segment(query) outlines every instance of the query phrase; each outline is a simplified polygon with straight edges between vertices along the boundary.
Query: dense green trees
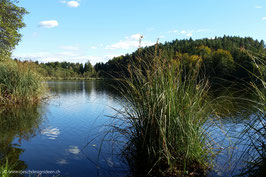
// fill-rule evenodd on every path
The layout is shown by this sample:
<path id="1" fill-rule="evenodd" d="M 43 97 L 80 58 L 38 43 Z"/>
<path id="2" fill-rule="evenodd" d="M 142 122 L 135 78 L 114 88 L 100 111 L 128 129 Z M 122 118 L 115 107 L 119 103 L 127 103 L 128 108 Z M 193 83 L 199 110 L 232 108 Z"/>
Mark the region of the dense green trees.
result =
<path id="1" fill-rule="evenodd" d="M 156 56 L 160 56 L 167 60 L 183 62 L 190 68 L 194 68 L 196 63 L 201 65 L 201 70 L 209 77 L 211 81 L 224 80 L 250 80 L 251 78 L 249 72 L 254 70 L 254 65 L 251 58 L 247 53 L 247 51 L 255 53 L 261 53 L 265 54 L 266 52 L 264 41 L 255 40 L 249 37 L 244 38 L 238 37 L 222 36 L 224 37 L 216 37 L 213 39 L 207 39 L 207 38 L 196 40 L 188 39 L 180 40 L 176 40 L 162 44 L 161 43 L 156 46 L 146 47 L 132 53 L 133 54 L 116 57 L 104 64 L 102 63 L 96 63 L 95 68 L 96 72 L 99 72 L 101 77 L 107 77 L 113 75 L 117 76 L 117 73 L 126 72 L 127 65 L 133 62 L 144 61 L 151 61 L 151 63 Z"/>
<path id="2" fill-rule="evenodd" d="M 84 64 L 80 63 L 62 62 L 51 62 L 43 63 L 28 61 L 23 61 L 23 62 L 23 63 L 27 63 L 31 65 L 32 69 L 33 68 L 44 77 L 47 79 L 61 79 L 65 80 L 70 79 L 86 79 L 93 78 L 97 77 L 97 74 L 94 68 L 90 62 L 91 61 L 88 61 Z M 22 62 L 16 59 L 15 60 L 20 63 Z"/>
<path id="3" fill-rule="evenodd" d="M 83 70 L 81 71 L 83 71 L 83 75 L 85 78 L 96 77 L 97 75 L 93 66 L 90 62 L 91 61 L 87 61 L 84 66 Z"/>
<path id="4" fill-rule="evenodd" d="M 216 71 L 216 74 L 220 77 L 227 76 L 225 75 L 230 75 L 234 68 L 234 60 L 232 56 L 229 51 L 228 51 L 221 49 L 216 50 L 218 51 L 213 52 L 211 59 L 212 64 L 212 68 Z"/>
<path id="5" fill-rule="evenodd" d="M 62 62 L 55 62 L 41 63 L 35 62 L 38 72 L 42 74 L 44 77 L 54 79 L 83 79 L 99 77 L 119 77 L 123 74 L 127 74 L 129 64 L 140 62 L 152 62 L 158 55 L 166 60 L 171 61 L 176 63 L 181 62 L 186 65 L 186 70 L 193 69 L 198 65 L 200 65 L 201 70 L 209 79 L 212 82 L 236 81 L 237 80 L 250 81 L 251 79 L 250 70 L 255 72 L 256 68 L 250 56 L 247 51 L 258 54 L 265 54 L 266 52 L 264 41 L 253 40 L 252 38 L 246 38 L 225 36 L 220 38 L 194 40 L 190 39 L 182 40 L 175 40 L 171 42 L 167 42 L 164 44 L 159 43 L 157 46 L 146 47 L 136 51 L 131 54 L 127 54 L 123 56 L 115 57 L 106 63 L 97 63 L 93 66 L 89 61 L 84 64 L 80 63 Z"/>
<path id="6" fill-rule="evenodd" d="M 26 25 L 23 22 L 23 17 L 27 12 L 24 8 L 16 6 L 15 3 L 17 1 L 11 0 L 0 0 L 0 58 L 3 59 L 3 57 L 10 56 L 12 51 L 14 48 L 18 43 L 20 41 L 21 35 L 18 31 L 18 30 Z"/>

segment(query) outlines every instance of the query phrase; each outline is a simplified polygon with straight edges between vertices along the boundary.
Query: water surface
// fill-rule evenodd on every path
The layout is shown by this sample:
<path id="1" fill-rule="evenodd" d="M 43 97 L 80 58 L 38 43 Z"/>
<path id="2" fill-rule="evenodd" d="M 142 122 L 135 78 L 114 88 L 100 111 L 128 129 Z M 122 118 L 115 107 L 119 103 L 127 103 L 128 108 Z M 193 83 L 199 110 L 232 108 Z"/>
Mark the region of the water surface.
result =
<path id="1" fill-rule="evenodd" d="M 16 170 L 43 170 L 56 171 L 65 176 L 120 176 L 126 168 L 120 169 L 121 165 L 120 160 L 115 158 L 110 150 L 114 148 L 112 143 L 108 142 L 101 142 L 108 130 L 108 125 L 112 119 L 108 116 L 114 115 L 114 108 L 118 109 L 120 108 L 118 100 L 113 89 L 108 86 L 105 82 L 99 81 L 72 81 L 52 82 L 48 82 L 52 97 L 48 102 L 39 106 L 18 108 L 10 110 L 2 115 L 0 155 L 9 158 L 9 162 L 17 164 Z M 98 156 L 100 146 L 103 152 Z"/>
<path id="2" fill-rule="evenodd" d="M 48 83 L 52 97 L 49 101 L 38 106 L 26 106 L 14 109 L 1 113 L 0 129 L 0 159 L 8 159 L 9 164 L 15 164 L 14 169 L 19 170 L 46 170 L 53 171 L 62 176 L 122 176 L 128 175 L 130 170 L 125 161 L 121 158 L 120 154 L 123 147 L 124 139 L 119 138 L 119 143 L 115 142 L 118 137 L 107 133 L 111 130 L 109 125 L 115 122 L 109 117 L 116 114 L 115 109 L 121 109 L 121 100 L 115 90 L 111 87 L 107 81 L 50 81 Z M 235 115 L 231 114 L 223 117 L 215 126 L 211 128 L 211 134 L 215 141 L 221 144 L 219 148 L 225 148 L 217 157 L 215 167 L 209 172 L 209 176 L 232 176 L 238 174 L 244 166 L 241 163 L 234 166 L 228 162 L 233 159 L 234 163 L 241 156 L 240 151 L 242 146 L 234 147 L 234 143 L 238 141 L 236 137 L 243 129 L 247 120 L 239 112 L 248 112 L 249 118 L 253 111 L 247 106 L 237 110 Z M 239 152 L 232 156 L 232 150 Z M 229 141 L 226 136 L 232 137 Z M 230 134 L 226 132 L 230 130 Z"/>

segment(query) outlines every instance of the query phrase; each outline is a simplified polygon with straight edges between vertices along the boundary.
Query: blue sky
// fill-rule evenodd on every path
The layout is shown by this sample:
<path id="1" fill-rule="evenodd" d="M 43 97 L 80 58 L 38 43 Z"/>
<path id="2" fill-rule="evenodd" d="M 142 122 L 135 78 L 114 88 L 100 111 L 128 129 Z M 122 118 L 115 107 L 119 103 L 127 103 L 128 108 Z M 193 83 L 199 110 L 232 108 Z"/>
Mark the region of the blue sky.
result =
<path id="1" fill-rule="evenodd" d="M 24 20 L 27 26 L 21 30 L 23 36 L 21 41 L 14 51 L 13 56 L 19 58 L 37 60 L 42 62 L 55 61 L 85 62 L 89 60 L 94 64 L 97 62 L 106 62 L 110 58 L 135 51 L 138 46 L 138 39 L 140 35 L 144 36 L 141 46 L 148 46 L 154 44 L 159 37 L 161 42 L 170 41 L 177 39 L 182 39 L 191 37 L 194 39 L 227 35 L 234 35 L 243 37 L 247 36 L 266 41 L 266 0 L 74 0 L 20 0 L 19 5 L 25 8 L 31 13 L 25 16 Z"/>

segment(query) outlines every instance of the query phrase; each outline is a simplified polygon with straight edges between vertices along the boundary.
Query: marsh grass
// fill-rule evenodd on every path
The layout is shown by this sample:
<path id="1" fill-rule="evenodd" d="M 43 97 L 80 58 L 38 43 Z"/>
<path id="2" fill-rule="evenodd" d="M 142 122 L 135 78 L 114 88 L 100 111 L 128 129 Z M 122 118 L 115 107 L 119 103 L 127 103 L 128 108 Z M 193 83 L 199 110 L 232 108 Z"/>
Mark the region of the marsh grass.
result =
<path id="1" fill-rule="evenodd" d="M 3 177 L 10 177 L 11 175 L 7 172 L 11 170 L 11 168 L 8 162 L 8 158 L 5 162 L 6 163 L 1 165 L 0 163 L 0 176 Z"/>
<path id="2" fill-rule="evenodd" d="M 26 64 L 20 63 L 15 62 L 11 60 L 6 60 L 8 61 L 4 61 L 0 62 L 0 105 L 5 106 L 18 104 L 25 103 L 35 103 L 39 101 L 43 95 L 46 89 L 44 82 L 42 80 L 41 76 L 35 72 L 33 68 Z"/>
<path id="3" fill-rule="evenodd" d="M 262 54 L 258 55 L 252 53 L 246 52 L 251 56 L 254 65 L 255 71 L 249 71 L 250 73 L 255 79 L 254 81 L 249 83 L 252 92 L 255 98 L 249 101 L 255 102 L 254 106 L 257 111 L 252 118 L 251 121 L 246 124 L 246 127 L 241 134 L 240 139 L 248 138 L 249 142 L 243 152 L 241 158 L 246 164 L 241 173 L 240 176 L 265 176 L 266 174 L 265 165 L 266 167 L 266 118 L 265 114 L 266 108 L 266 84 L 265 80 L 266 76 L 266 56 Z"/>
<path id="4" fill-rule="evenodd" d="M 19 171 L 21 170 L 16 170 L 16 166 L 19 165 L 19 162 L 11 163 L 9 161 L 7 157 L 3 164 L 0 163 L 0 176 L 3 177 L 14 177 L 14 176 L 16 177 L 23 176 L 22 174 L 18 173 L 14 173 L 15 171 Z"/>
<path id="5" fill-rule="evenodd" d="M 140 58 L 128 66 L 128 72 L 124 78 L 119 80 L 120 84 L 119 90 L 124 100 L 124 108 L 119 113 L 124 125 L 116 128 L 119 132 L 128 138 L 128 142 L 125 147 L 124 154 L 131 168 L 133 176 L 149 175 L 153 176 L 160 175 L 168 176 L 175 175 L 181 176 L 186 175 L 203 175 L 206 170 L 212 165 L 212 154 L 211 141 L 207 132 L 208 126 L 204 125 L 213 111 L 208 101 L 207 93 L 209 88 L 207 80 L 203 76 L 199 77 L 200 61 L 195 63 L 189 70 L 181 61 L 173 60 L 165 60 L 156 54 L 153 61 L 145 61 Z"/>

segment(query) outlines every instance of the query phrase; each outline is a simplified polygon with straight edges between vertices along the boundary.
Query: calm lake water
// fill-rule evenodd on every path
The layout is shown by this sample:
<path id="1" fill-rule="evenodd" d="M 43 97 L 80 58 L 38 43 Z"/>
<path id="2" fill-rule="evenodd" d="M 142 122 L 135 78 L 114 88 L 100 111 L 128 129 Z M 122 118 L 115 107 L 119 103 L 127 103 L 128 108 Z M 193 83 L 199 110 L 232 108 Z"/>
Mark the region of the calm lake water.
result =
<path id="1" fill-rule="evenodd" d="M 86 177 L 91 176 L 125 176 L 129 174 L 129 167 L 119 154 L 126 140 L 113 134 L 108 133 L 111 129 L 110 124 L 114 123 L 112 118 L 108 117 L 116 114 L 115 109 L 121 109 L 121 100 L 116 92 L 109 85 L 107 81 L 52 81 L 48 83 L 52 97 L 48 102 L 38 106 L 27 106 L 1 113 L 0 129 L 0 158 L 8 158 L 8 162 L 15 165 L 15 169 L 22 170 L 44 170 L 53 171 L 53 175 Z M 231 176 L 240 172 L 242 164 L 229 163 L 229 161 L 236 162 L 241 153 L 242 145 L 233 149 L 233 145 L 237 138 L 231 138 L 229 141 L 225 134 L 227 130 L 232 130 L 229 135 L 232 137 L 237 134 L 245 127 L 245 119 L 243 119 L 236 113 L 235 115 L 225 116 L 226 118 L 217 122 L 217 127 L 212 127 L 210 132 L 216 142 L 220 144 L 216 151 L 223 151 L 217 157 L 215 168 L 209 174 L 209 176 Z M 232 156 L 232 151 L 237 151 L 236 155 Z M 219 125 L 223 125 L 224 129 L 221 130 Z"/>

